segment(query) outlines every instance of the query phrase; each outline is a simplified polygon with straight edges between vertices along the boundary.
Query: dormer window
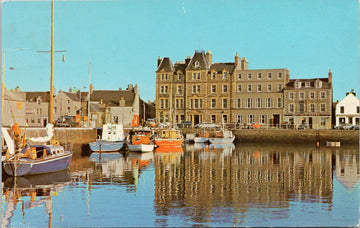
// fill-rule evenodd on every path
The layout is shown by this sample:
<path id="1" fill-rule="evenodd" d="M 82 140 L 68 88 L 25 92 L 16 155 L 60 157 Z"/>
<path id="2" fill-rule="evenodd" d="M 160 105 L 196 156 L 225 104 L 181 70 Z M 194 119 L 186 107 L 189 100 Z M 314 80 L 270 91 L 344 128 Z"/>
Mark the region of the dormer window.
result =
<path id="1" fill-rule="evenodd" d="M 216 78 L 216 72 L 212 72 L 212 79 L 215 80 Z"/>
<path id="2" fill-rule="evenodd" d="M 39 97 L 37 100 L 37 104 L 40 105 L 41 105 L 41 99 Z"/>
<path id="3" fill-rule="evenodd" d="M 317 79 L 315 83 L 315 87 L 318 88 L 322 88 L 322 81 L 318 79 Z"/>
<path id="4" fill-rule="evenodd" d="M 296 80 L 294 84 L 294 86 L 296 89 L 300 89 L 301 87 L 301 83 L 302 85 L 301 81 L 297 80 Z"/>
<path id="5" fill-rule="evenodd" d="M 306 81 L 305 83 L 305 87 L 310 87 L 310 81 Z"/>
<path id="6" fill-rule="evenodd" d="M 197 60 L 194 64 L 195 69 L 196 68 L 199 68 L 200 66 L 200 64 Z"/>
<path id="7" fill-rule="evenodd" d="M 223 79 L 227 79 L 227 72 L 223 72 Z"/>

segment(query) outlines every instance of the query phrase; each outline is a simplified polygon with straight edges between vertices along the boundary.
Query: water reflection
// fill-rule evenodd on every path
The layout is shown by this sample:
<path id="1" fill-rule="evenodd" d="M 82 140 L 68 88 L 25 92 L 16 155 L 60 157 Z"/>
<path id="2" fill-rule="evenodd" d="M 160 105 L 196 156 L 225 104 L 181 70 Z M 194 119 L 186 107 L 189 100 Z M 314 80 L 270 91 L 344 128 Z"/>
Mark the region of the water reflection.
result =
<path id="1" fill-rule="evenodd" d="M 309 212 L 322 215 L 322 225 L 334 225 L 329 220 L 347 216 L 351 218 L 359 214 L 341 214 L 339 200 L 353 189 L 359 189 L 359 160 L 358 147 L 320 148 L 304 145 L 299 146 L 287 145 L 222 144 L 224 145 L 193 144 L 172 148 L 158 148 L 152 153 L 93 153 L 89 156 L 75 158 L 70 166 L 71 173 L 34 176 L 32 177 L 3 179 L 3 199 L 7 203 L 3 207 L 5 225 L 20 226 L 22 221 L 14 221 L 14 211 L 26 210 L 37 203 L 31 201 L 34 193 L 39 206 L 44 208 L 44 214 L 49 222 L 49 227 L 53 223 L 57 226 L 64 226 L 61 220 L 55 223 L 56 214 L 54 208 L 60 206 L 46 203 L 69 182 L 66 200 L 74 206 L 87 207 L 87 214 L 76 213 L 78 224 L 65 224 L 65 226 L 81 226 L 86 221 L 85 226 L 118 226 L 122 224 L 132 226 L 218 226 L 269 225 L 273 221 L 291 221 L 299 217 L 299 221 L 292 223 L 276 223 L 284 226 L 303 225 L 302 220 L 306 221 L 307 217 L 300 217 Z M 129 223 L 123 224 L 124 218 L 138 216 L 140 210 L 146 210 L 149 222 L 133 220 Z M 353 202 L 347 202 L 346 206 L 359 204 L 357 197 Z M 112 214 L 113 210 L 122 211 L 121 216 Z M 98 204 L 107 197 L 110 203 Z M 78 192 L 77 204 L 71 203 Z M 99 222 L 98 213 L 105 217 Z M 340 183 L 343 188 L 339 189 Z"/>
<path id="2" fill-rule="evenodd" d="M 55 197 L 64 190 L 64 186 L 70 184 L 71 181 L 69 168 L 62 171 L 46 174 L 24 177 L 7 177 L 3 183 L 4 207 L 5 207 L 2 222 L 3 227 L 7 227 L 12 224 L 12 220 L 15 211 L 21 208 L 23 220 L 23 224 L 26 225 L 25 217 L 27 209 L 38 207 L 45 207 L 44 213 L 36 215 L 38 219 L 41 218 L 48 218 L 48 227 L 51 227 L 52 221 L 52 214 L 53 204 L 52 197 Z"/>
<path id="3" fill-rule="evenodd" d="M 111 184 L 116 184 L 125 185 L 128 191 L 136 191 L 139 178 L 141 173 L 146 166 L 148 166 L 153 159 L 153 152 L 143 153 L 130 152 L 125 154 L 123 153 L 113 152 L 115 153 L 92 153 L 89 158 L 89 162 L 93 163 L 93 169 L 89 172 L 91 172 L 91 176 L 92 184 L 95 185 L 99 184 L 102 185 L 107 182 L 111 182 Z"/>

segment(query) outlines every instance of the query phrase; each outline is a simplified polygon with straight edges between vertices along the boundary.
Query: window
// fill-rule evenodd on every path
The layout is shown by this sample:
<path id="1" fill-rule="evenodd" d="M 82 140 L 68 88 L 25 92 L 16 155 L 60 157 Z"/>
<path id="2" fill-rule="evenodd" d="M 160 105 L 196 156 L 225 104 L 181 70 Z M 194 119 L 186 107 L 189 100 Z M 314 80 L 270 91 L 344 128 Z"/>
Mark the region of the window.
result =
<path id="1" fill-rule="evenodd" d="M 271 79 L 272 77 L 272 73 L 268 73 L 268 79 Z"/>
<path id="2" fill-rule="evenodd" d="M 242 120 L 242 115 L 235 115 L 235 122 L 240 123 L 244 122 Z"/>
<path id="3" fill-rule="evenodd" d="M 241 108 L 241 98 L 237 98 L 236 108 L 237 106 L 237 108 Z"/>
<path id="4" fill-rule="evenodd" d="M 238 76 L 238 80 L 241 80 L 242 78 L 242 76 L 239 72 Z"/>
<path id="5" fill-rule="evenodd" d="M 304 112 L 304 102 L 300 102 L 299 105 L 299 112 L 302 113 Z"/>
<path id="6" fill-rule="evenodd" d="M 238 85 L 238 87 L 237 92 L 241 92 L 241 85 Z"/>
<path id="7" fill-rule="evenodd" d="M 356 107 L 356 112 L 359 113 L 359 106 Z"/>
<path id="8" fill-rule="evenodd" d="M 315 87 L 317 88 L 321 88 L 322 86 L 322 80 L 321 82 L 318 78 L 315 83 Z"/>
<path id="9" fill-rule="evenodd" d="M 267 122 L 267 115 L 260 115 L 259 122 L 262 124 L 266 124 Z"/>
<path id="10" fill-rule="evenodd" d="M 292 104 L 289 104 L 289 112 L 293 113 L 294 111 L 294 104 L 290 103 Z"/>
<path id="11" fill-rule="evenodd" d="M 197 85 L 197 93 L 200 93 L 200 85 Z"/>
<path id="12" fill-rule="evenodd" d="M 340 106 L 340 113 L 344 113 L 344 106 Z"/>
<path id="13" fill-rule="evenodd" d="M 315 97 L 315 93 L 314 92 L 310 92 L 310 99 L 314 99 Z"/>
<path id="14" fill-rule="evenodd" d="M 223 93 L 227 93 L 227 85 L 223 85 Z"/>
<path id="15" fill-rule="evenodd" d="M 199 108 L 198 104 L 199 105 L 198 99 L 194 99 L 194 107 L 195 109 Z"/>
<path id="16" fill-rule="evenodd" d="M 257 89 L 258 92 L 261 92 L 262 88 L 261 89 L 261 84 L 258 84 Z"/>
<path id="17" fill-rule="evenodd" d="M 302 93 L 299 93 L 299 99 L 303 100 L 305 97 L 305 96 L 304 92 L 300 92 Z"/>
<path id="18" fill-rule="evenodd" d="M 165 89 L 164 93 L 167 94 L 168 94 L 168 86 L 163 87 L 165 88 Z"/>
<path id="19" fill-rule="evenodd" d="M 176 108 L 183 108 L 183 99 L 176 99 Z"/>
<path id="20" fill-rule="evenodd" d="M 248 108 L 252 108 L 252 98 L 246 98 L 246 102 L 245 107 Z"/>
<path id="21" fill-rule="evenodd" d="M 202 108 L 203 106 L 203 100 L 201 99 L 199 99 L 199 108 Z"/>
<path id="22" fill-rule="evenodd" d="M 296 80 L 294 84 L 294 85 L 296 89 L 300 89 L 301 87 L 301 83 L 302 85 L 301 81 L 297 80 Z"/>
<path id="23" fill-rule="evenodd" d="M 253 123 L 254 121 L 254 115 L 250 114 L 247 116 L 247 123 Z"/>
<path id="24" fill-rule="evenodd" d="M 246 77 L 250 80 L 251 80 L 251 76 L 252 78 L 251 73 L 248 73 L 248 77 Z"/>
<path id="25" fill-rule="evenodd" d="M 325 92 L 321 92 L 320 94 L 320 98 L 323 99 L 325 99 L 326 95 L 326 93 Z"/>
<path id="26" fill-rule="evenodd" d="M 160 94 L 163 94 L 164 92 L 164 86 L 160 86 Z"/>
<path id="27" fill-rule="evenodd" d="M 70 107 L 67 107 L 67 111 L 69 115 L 70 113 Z"/>
<path id="28" fill-rule="evenodd" d="M 277 100 L 277 107 L 280 108 L 282 107 L 282 100 L 283 99 L 279 98 Z"/>
<path id="29" fill-rule="evenodd" d="M 67 103 L 70 104 L 70 100 L 67 100 Z"/>
<path id="30" fill-rule="evenodd" d="M 194 64 L 195 69 L 196 68 L 199 68 L 200 66 L 200 64 L 197 60 Z"/>
<path id="31" fill-rule="evenodd" d="M 182 77 L 181 73 L 178 73 L 178 80 L 181 80 L 181 75 Z"/>
<path id="32" fill-rule="evenodd" d="M 200 80 L 200 73 L 197 73 L 197 79 Z"/>
<path id="33" fill-rule="evenodd" d="M 252 88 L 252 87 L 249 83 L 247 90 L 249 92 L 251 92 Z"/>
<path id="34" fill-rule="evenodd" d="M 271 92 L 272 90 L 272 85 L 270 84 L 268 84 L 267 89 L 268 92 Z"/>
<path id="35" fill-rule="evenodd" d="M 262 74 L 260 73 L 257 74 L 257 79 L 261 79 L 262 78 Z"/>
<path id="36" fill-rule="evenodd" d="M 216 93 L 216 85 L 212 85 L 211 87 L 211 91 L 212 93 Z"/>
<path id="37" fill-rule="evenodd" d="M 325 112 L 326 108 L 326 106 L 323 102 L 321 105 L 320 103 L 320 112 Z"/>
<path id="38" fill-rule="evenodd" d="M 227 72 L 223 72 L 223 79 L 227 79 Z"/>
<path id="39" fill-rule="evenodd" d="M 211 99 L 211 108 L 214 109 L 216 108 L 216 99 Z"/>
<path id="40" fill-rule="evenodd" d="M 41 105 L 41 99 L 38 99 L 37 102 L 38 105 Z"/>
<path id="41" fill-rule="evenodd" d="M 266 108 L 272 108 L 272 98 L 266 98 Z"/>
<path id="42" fill-rule="evenodd" d="M 326 118 L 321 118 L 321 126 L 325 126 L 326 124 Z"/>
<path id="43" fill-rule="evenodd" d="M 169 107 L 168 104 L 168 99 L 165 99 L 165 108 L 167 109 Z"/>
<path id="44" fill-rule="evenodd" d="M 294 99 L 294 93 L 290 92 L 289 95 L 289 99 L 292 100 Z"/>
<path id="45" fill-rule="evenodd" d="M 193 108 L 193 99 L 190 99 L 190 106 L 189 104 L 190 108 Z"/>
<path id="46" fill-rule="evenodd" d="M 256 98 L 255 107 L 256 108 L 262 108 L 262 98 Z"/>
<path id="47" fill-rule="evenodd" d="M 278 74 L 278 79 L 282 79 L 282 73 L 280 71 Z"/>
<path id="48" fill-rule="evenodd" d="M 279 92 L 282 91 L 282 84 L 278 84 L 278 90 Z"/>
<path id="49" fill-rule="evenodd" d="M 216 115 L 211 115 L 211 119 L 212 123 L 215 123 L 216 121 Z"/>
<path id="50" fill-rule="evenodd" d="M 223 108 L 227 108 L 227 99 L 225 97 L 223 100 Z"/>
<path id="51" fill-rule="evenodd" d="M 192 93 L 196 93 L 196 85 L 193 85 L 192 88 Z"/>
<path id="52" fill-rule="evenodd" d="M 223 122 L 226 123 L 227 123 L 227 118 L 228 120 L 227 115 L 223 115 Z"/>
<path id="53" fill-rule="evenodd" d="M 193 80 L 196 80 L 196 73 L 193 73 Z"/>
<path id="54" fill-rule="evenodd" d="M 305 83 L 305 87 L 310 87 L 310 81 L 306 81 Z"/>
<path id="55" fill-rule="evenodd" d="M 182 94 L 182 88 L 183 87 L 179 86 L 177 88 L 177 94 Z"/>
<path id="56" fill-rule="evenodd" d="M 212 72 L 212 80 L 215 80 L 216 78 L 216 73 L 214 72 Z"/>
<path id="57" fill-rule="evenodd" d="M 310 104 L 310 112 L 313 113 L 315 112 L 315 104 Z"/>

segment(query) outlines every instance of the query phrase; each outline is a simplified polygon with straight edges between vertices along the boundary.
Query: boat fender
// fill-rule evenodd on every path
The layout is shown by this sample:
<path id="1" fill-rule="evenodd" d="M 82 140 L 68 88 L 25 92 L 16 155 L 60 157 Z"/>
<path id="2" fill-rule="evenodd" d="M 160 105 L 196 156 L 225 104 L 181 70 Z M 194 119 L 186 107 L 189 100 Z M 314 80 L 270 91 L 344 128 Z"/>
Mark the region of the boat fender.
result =
<path id="1" fill-rule="evenodd" d="M 36 149 L 37 148 L 31 148 L 30 154 L 30 158 L 34 160 L 37 158 Z"/>
<path id="2" fill-rule="evenodd" d="M 60 145 L 59 141 L 58 140 L 54 140 L 52 141 L 53 145 Z"/>

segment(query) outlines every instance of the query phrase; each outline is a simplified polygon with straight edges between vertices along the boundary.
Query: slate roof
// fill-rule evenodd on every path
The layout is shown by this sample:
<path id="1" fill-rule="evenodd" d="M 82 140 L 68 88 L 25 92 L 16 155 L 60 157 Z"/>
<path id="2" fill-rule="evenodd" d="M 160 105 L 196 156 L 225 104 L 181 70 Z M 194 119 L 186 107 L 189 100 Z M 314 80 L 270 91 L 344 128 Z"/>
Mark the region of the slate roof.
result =
<path id="1" fill-rule="evenodd" d="M 205 69 L 209 69 L 209 67 L 206 58 L 205 52 L 203 50 L 199 51 L 195 51 L 194 55 L 191 60 L 187 67 L 186 66 L 186 70 L 200 69 L 201 70 Z M 199 63 L 199 67 L 197 68 L 195 67 L 195 63 L 197 62 Z"/>
<path id="2" fill-rule="evenodd" d="M 105 107 L 103 105 L 94 103 L 90 103 L 90 111 L 93 112 L 105 112 Z"/>
<path id="3" fill-rule="evenodd" d="M 123 96 L 125 101 L 125 106 L 132 106 L 135 96 L 135 92 L 132 90 L 94 90 L 92 94 L 90 96 L 90 102 L 95 101 L 99 102 L 103 101 L 103 103 L 107 106 L 119 106 L 119 102 Z"/>
<path id="4" fill-rule="evenodd" d="M 176 75 L 179 70 L 184 74 L 185 74 L 185 70 L 187 66 L 185 63 L 180 63 L 182 64 L 175 64 L 174 69 L 175 67 L 175 73 Z"/>
<path id="5" fill-rule="evenodd" d="M 31 102 L 36 102 L 36 101 L 40 96 L 43 102 L 50 102 L 50 92 L 48 91 L 44 91 L 46 92 L 22 92 L 25 93 L 25 97 L 26 101 Z"/>
<path id="6" fill-rule="evenodd" d="M 172 72 L 174 71 L 174 67 L 169 57 L 164 57 L 161 62 L 156 72 L 160 72 L 158 71 L 164 70 L 168 72 Z"/>
<path id="7" fill-rule="evenodd" d="M 78 93 L 76 93 L 61 91 L 68 96 L 71 100 L 75 101 L 79 101 L 80 98 L 79 97 Z"/>
<path id="8" fill-rule="evenodd" d="M 289 90 L 295 90 L 295 86 L 294 85 L 295 81 L 299 80 L 302 84 L 303 84 L 308 81 L 310 82 L 310 87 L 305 87 L 305 85 L 302 85 L 301 88 L 297 88 L 296 90 L 302 89 L 303 90 L 310 89 L 314 89 L 315 87 L 315 83 L 317 79 L 320 79 L 318 80 L 322 81 L 322 85 L 321 89 L 331 89 L 332 84 L 328 82 L 328 78 L 313 78 L 315 79 L 290 79 L 288 83 L 286 85 L 284 89 Z"/>
<path id="9" fill-rule="evenodd" d="M 235 68 L 234 63 L 230 63 L 232 62 L 228 63 L 213 63 L 210 67 L 210 71 L 213 70 L 214 70 L 218 73 L 221 73 L 224 69 L 228 71 L 231 75 L 232 74 Z"/>

